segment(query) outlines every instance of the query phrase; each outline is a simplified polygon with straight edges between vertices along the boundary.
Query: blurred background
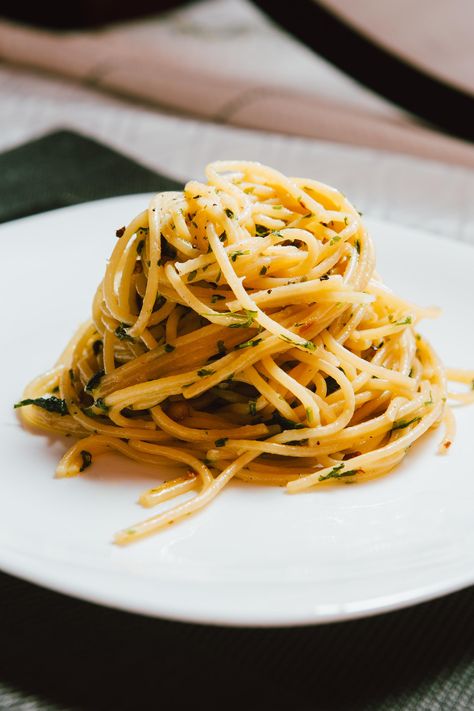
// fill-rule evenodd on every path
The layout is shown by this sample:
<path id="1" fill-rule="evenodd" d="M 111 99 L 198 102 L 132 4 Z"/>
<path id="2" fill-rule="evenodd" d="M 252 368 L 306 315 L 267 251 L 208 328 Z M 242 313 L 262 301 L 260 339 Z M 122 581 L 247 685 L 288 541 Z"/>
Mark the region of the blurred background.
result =
<path id="1" fill-rule="evenodd" d="M 223 124 L 391 150 L 462 165 L 474 166 L 473 131 L 474 52 L 471 37 L 474 21 L 474 3 L 470 0 L 353 0 L 297 0 L 291 4 L 260 0 L 199 0 L 191 3 L 172 0 L 136 0 L 132 3 L 108 0 L 78 0 L 74 3 L 3 1 L 0 22 L 0 149 L 63 122 L 137 152 L 146 117 L 172 114 Z M 127 110 L 133 108 L 136 138 L 126 133 Z M 122 116 L 110 122 L 106 112 L 123 108 Z M 147 158 L 139 148 L 137 157 Z"/>

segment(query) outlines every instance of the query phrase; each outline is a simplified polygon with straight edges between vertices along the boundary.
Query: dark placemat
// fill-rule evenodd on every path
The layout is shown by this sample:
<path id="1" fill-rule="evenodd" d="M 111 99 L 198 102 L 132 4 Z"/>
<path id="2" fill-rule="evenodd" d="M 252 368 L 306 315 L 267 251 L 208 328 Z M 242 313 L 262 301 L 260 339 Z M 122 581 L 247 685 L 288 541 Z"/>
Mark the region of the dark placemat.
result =
<path id="1" fill-rule="evenodd" d="M 107 197 L 143 192 L 181 189 L 182 185 L 171 178 L 160 175 L 116 152 L 110 148 L 82 135 L 68 131 L 57 131 L 3 153 L 0 157 L 0 223 L 33 214 L 57 208 Z"/>
<path id="2" fill-rule="evenodd" d="M 284 629 L 233 629 L 156 620 L 82 602 L 0 573 L 0 710 L 33 711 L 64 709 L 131 711 L 179 707 L 189 697 L 193 707 L 226 708 L 234 702 L 246 709 L 277 708 L 359 711 L 471 711 L 474 707 L 474 588 L 404 610 L 367 619 L 325 626 Z M 144 168 L 89 139 L 67 132 L 59 132 L 45 137 L 0 156 L 0 214 L 8 220 L 4 201 L 16 185 L 14 216 L 116 194 L 175 188 L 177 183 Z M 34 193 L 40 174 L 43 196 L 39 201 Z"/>

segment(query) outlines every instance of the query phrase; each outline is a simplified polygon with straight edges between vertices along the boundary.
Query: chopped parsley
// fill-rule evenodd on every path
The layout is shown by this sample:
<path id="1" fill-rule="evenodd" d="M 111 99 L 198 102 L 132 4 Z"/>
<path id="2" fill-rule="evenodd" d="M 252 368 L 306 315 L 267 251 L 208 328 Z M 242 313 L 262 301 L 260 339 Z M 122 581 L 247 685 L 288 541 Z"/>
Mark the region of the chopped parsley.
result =
<path id="1" fill-rule="evenodd" d="M 420 421 L 421 420 L 421 416 L 417 416 L 409 420 L 401 420 L 395 421 L 391 429 L 391 431 L 393 431 L 405 428 L 412 424 L 413 424 Z"/>
<path id="2" fill-rule="evenodd" d="M 262 338 L 256 338 L 258 339 L 249 340 L 235 346 L 235 350 L 248 348 L 257 346 L 262 340 Z"/>
<path id="3" fill-rule="evenodd" d="M 344 471 L 344 463 L 341 463 L 332 468 L 326 475 L 319 475 L 318 481 L 322 482 L 331 479 L 335 479 L 343 477 L 352 476 L 356 475 L 358 470 L 352 470 Z"/>
<path id="4" fill-rule="evenodd" d="M 123 340 L 134 341 L 133 337 L 128 334 L 126 329 L 126 325 L 122 322 L 115 330 L 114 332 L 116 336 L 119 340 Z"/>
<path id="5" fill-rule="evenodd" d="M 54 396 L 42 397 L 31 399 L 32 398 L 25 399 L 15 404 L 14 409 L 29 405 L 34 405 L 43 409 L 49 412 L 58 414 L 62 416 L 68 415 L 68 409 L 65 400 Z"/>
<path id="6" fill-rule="evenodd" d="M 258 236 L 262 237 L 266 236 L 270 233 L 270 229 L 265 226 L 260 224 L 256 224 L 255 227 L 255 231 Z"/>
<path id="7" fill-rule="evenodd" d="M 225 241 L 227 237 L 225 229 L 218 237 L 219 237 L 219 239 L 222 243 L 225 242 Z"/>
<path id="8" fill-rule="evenodd" d="M 337 236 L 332 237 L 329 243 L 330 245 L 331 246 L 340 241 L 341 237 L 339 235 L 335 235 Z"/>
<path id="9" fill-rule="evenodd" d="M 278 411 L 275 411 L 270 420 L 265 423 L 269 425 L 274 424 L 279 425 L 283 430 L 302 429 L 307 426 L 302 423 L 293 421 L 286 418 Z"/>
<path id="10" fill-rule="evenodd" d="M 412 323 L 412 318 L 411 316 L 407 316 L 404 320 L 401 319 L 395 322 L 395 325 L 407 325 Z"/>
<path id="11" fill-rule="evenodd" d="M 189 282 L 194 280 L 197 275 L 197 270 L 193 270 L 188 274 L 187 279 L 188 283 Z"/>
<path id="12" fill-rule="evenodd" d="M 165 352 L 169 353 L 175 350 L 175 346 L 174 346 L 170 344 L 166 343 L 165 342 L 164 347 Z"/>
<path id="13" fill-rule="evenodd" d="M 95 407 L 104 411 L 104 412 L 108 412 L 109 408 L 105 403 L 104 399 L 102 398 L 98 398 L 94 403 Z"/>
<path id="14" fill-rule="evenodd" d="M 360 241 L 358 238 L 355 243 L 355 247 L 358 254 L 360 254 L 361 250 L 361 246 Z"/>
<path id="15" fill-rule="evenodd" d="M 238 257 L 241 256 L 250 254 L 250 250 L 246 250 L 242 251 L 243 250 L 239 250 L 237 251 L 232 253 L 230 256 L 232 262 L 235 262 Z"/>
<path id="16" fill-rule="evenodd" d="M 90 452 L 86 450 L 81 450 L 80 454 L 82 459 L 82 464 L 79 471 L 82 472 L 91 465 L 92 461 L 92 456 Z"/>
<path id="17" fill-rule="evenodd" d="M 215 373 L 215 371 L 211 369 L 202 368 L 197 371 L 197 374 L 199 377 L 203 377 L 211 375 Z"/>
<path id="18" fill-rule="evenodd" d="M 95 389 L 98 385 L 103 376 L 104 376 L 105 372 L 102 368 L 101 370 L 97 371 L 89 380 L 84 387 L 85 392 L 90 392 Z"/>
<path id="19" fill-rule="evenodd" d="M 260 270 L 259 274 L 263 276 L 264 275 L 267 273 L 268 269 L 268 267 L 264 265 Z"/>
<path id="20" fill-rule="evenodd" d="M 234 217 L 234 213 L 231 209 L 227 208 L 225 210 L 225 214 L 231 219 L 235 218 Z"/>
<path id="21" fill-rule="evenodd" d="M 225 300 L 226 297 L 224 295 L 218 294 L 213 294 L 211 297 L 211 303 L 213 304 L 217 302 L 218 301 Z"/>
<path id="22" fill-rule="evenodd" d="M 314 351 L 317 349 L 316 348 L 315 344 L 308 340 L 302 343 L 298 341 L 295 341 L 284 334 L 280 334 L 280 339 L 284 340 L 286 342 L 296 346 L 302 347 L 310 351 Z"/>
<path id="23" fill-rule="evenodd" d="M 259 312 L 255 311 L 244 309 L 245 314 L 238 314 L 230 311 L 230 315 L 234 318 L 242 320 L 242 322 L 229 324 L 229 328 L 248 328 L 252 325 L 254 320 L 258 313 Z"/>
<path id="24" fill-rule="evenodd" d="M 216 440 L 215 441 L 215 446 L 218 447 L 224 447 L 229 439 L 226 437 L 223 438 L 220 438 Z"/>

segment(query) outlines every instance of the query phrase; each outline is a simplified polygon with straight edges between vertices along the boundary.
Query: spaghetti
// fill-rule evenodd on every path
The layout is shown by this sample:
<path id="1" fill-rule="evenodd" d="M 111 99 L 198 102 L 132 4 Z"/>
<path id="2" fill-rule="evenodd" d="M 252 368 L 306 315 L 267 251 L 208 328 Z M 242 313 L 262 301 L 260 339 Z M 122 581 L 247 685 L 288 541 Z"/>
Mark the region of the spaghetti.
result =
<path id="1" fill-rule="evenodd" d="M 314 180 L 288 177 L 256 162 L 215 162 L 206 167 L 207 183 L 189 181 L 182 192 L 157 193 L 146 210 L 117 232 L 118 240 L 93 301 L 92 320 L 79 329 L 52 370 L 30 383 L 20 404 L 25 421 L 42 429 L 79 438 L 58 463 L 57 476 L 77 476 L 102 452 L 116 451 L 136 461 L 155 465 L 158 473 L 164 464 L 185 467 L 173 478 L 144 493 L 139 500 L 146 508 L 186 494 L 173 506 L 115 535 L 116 543 L 127 544 L 182 519 L 207 505 L 233 477 L 259 484 L 286 486 L 289 493 L 336 483 L 352 483 L 384 474 L 401 462 L 410 446 L 431 428 L 445 422 L 447 431 L 439 449 L 447 451 L 454 433 L 454 421 L 447 403 L 447 377 L 471 384 L 474 371 L 447 371 L 416 327 L 420 319 L 437 315 L 436 309 L 424 309 L 400 299 L 384 285 L 375 271 L 374 248 L 358 213 L 341 192 Z M 465 402 L 474 400 L 473 392 L 453 395 Z"/>

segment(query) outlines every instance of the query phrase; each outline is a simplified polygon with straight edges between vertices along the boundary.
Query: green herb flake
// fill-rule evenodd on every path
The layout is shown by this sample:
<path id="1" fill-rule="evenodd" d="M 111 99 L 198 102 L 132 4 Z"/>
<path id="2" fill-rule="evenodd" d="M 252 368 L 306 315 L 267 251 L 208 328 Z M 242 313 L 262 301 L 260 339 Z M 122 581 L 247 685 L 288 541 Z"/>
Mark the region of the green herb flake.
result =
<path id="1" fill-rule="evenodd" d="M 421 416 L 417 416 L 409 420 L 401 420 L 395 421 L 391 429 L 391 431 L 393 431 L 406 428 L 407 427 L 412 424 L 419 422 L 421 420 Z"/>
<path id="2" fill-rule="evenodd" d="M 226 231 L 224 230 L 219 236 L 219 240 L 223 243 L 227 238 Z"/>
<path id="3" fill-rule="evenodd" d="M 214 443 L 216 447 L 224 447 L 226 444 L 228 440 L 227 436 L 223 438 L 220 438 L 214 441 L 216 442 Z"/>
<path id="4" fill-rule="evenodd" d="M 109 408 L 110 407 L 106 405 L 104 399 L 102 398 L 98 398 L 94 403 L 95 407 L 104 411 L 104 412 L 108 412 Z"/>
<path id="5" fill-rule="evenodd" d="M 260 270 L 259 274 L 262 276 L 266 274 L 268 270 L 268 267 L 264 265 Z"/>
<path id="6" fill-rule="evenodd" d="M 194 280 L 197 275 L 197 270 L 193 270 L 188 274 L 187 279 L 187 281 L 190 282 Z"/>
<path id="7" fill-rule="evenodd" d="M 318 479 L 320 482 L 329 480 L 330 479 L 336 479 L 344 477 L 353 476 L 357 474 L 358 470 L 352 470 L 344 471 L 345 463 L 340 463 L 342 464 L 337 465 L 330 470 L 326 475 L 320 475 Z"/>
<path id="8" fill-rule="evenodd" d="M 203 377 L 211 375 L 215 373 L 215 371 L 211 369 L 202 368 L 197 371 L 197 374 L 199 377 Z"/>
<path id="9" fill-rule="evenodd" d="M 257 346 L 262 340 L 262 338 L 256 338 L 258 339 L 249 340 L 235 346 L 235 350 L 243 349 Z"/>
<path id="10" fill-rule="evenodd" d="M 331 246 L 340 241 L 341 237 L 339 235 L 335 235 L 337 236 L 332 237 L 329 243 L 330 245 Z"/>
<path id="11" fill-rule="evenodd" d="M 126 325 L 122 322 L 115 330 L 114 332 L 116 336 L 119 340 L 123 340 L 134 341 L 133 337 L 128 334 L 126 329 Z"/>
<path id="12" fill-rule="evenodd" d="M 229 324 L 229 328 L 248 328 L 252 326 L 254 320 L 259 312 L 250 310 L 244 309 L 245 314 L 238 314 L 231 311 L 229 315 L 236 319 L 240 319 L 243 321 L 241 322 Z"/>
<path id="13" fill-rule="evenodd" d="M 270 232 L 270 229 L 265 226 L 260 224 L 256 224 L 255 227 L 255 232 L 257 236 L 263 237 L 267 236 Z"/>
<path id="14" fill-rule="evenodd" d="M 98 385 L 100 381 L 105 374 L 105 370 L 101 369 L 94 374 L 89 380 L 84 387 L 85 392 L 92 392 Z"/>
<path id="15" fill-rule="evenodd" d="M 219 301 L 224 300 L 225 300 L 226 297 L 224 295 L 218 294 L 213 294 L 211 297 L 211 303 L 213 304 Z"/>
<path id="16" fill-rule="evenodd" d="M 246 250 L 242 251 L 243 250 L 238 250 L 234 252 L 230 255 L 230 257 L 232 262 L 235 262 L 239 256 L 242 256 L 250 254 L 250 250 Z"/>
<path id="17" fill-rule="evenodd" d="M 25 399 L 15 404 L 14 405 L 14 409 L 29 405 L 34 405 L 52 413 L 58 414 L 62 416 L 68 415 L 68 409 L 65 400 L 54 396 L 42 397 L 31 399 L 32 398 Z"/>
<path id="18" fill-rule="evenodd" d="M 358 254 L 360 254 L 361 250 L 361 244 L 359 239 L 357 239 L 355 243 L 355 247 Z"/>
<path id="19" fill-rule="evenodd" d="M 81 450 L 80 453 L 82 460 L 82 464 L 79 471 L 82 472 L 90 466 L 92 462 L 92 456 L 90 452 L 86 450 Z"/>
<path id="20" fill-rule="evenodd" d="M 395 325 L 407 325 L 412 323 L 412 318 L 411 316 L 407 316 L 404 320 L 401 319 L 395 322 Z"/>
<path id="21" fill-rule="evenodd" d="M 248 406 L 249 414 L 252 416 L 256 416 L 257 412 L 257 401 L 255 400 L 249 400 L 248 402 Z"/>
<path id="22" fill-rule="evenodd" d="M 225 209 L 225 213 L 229 219 L 233 219 L 234 217 L 234 213 L 231 209 L 227 208 Z"/>
<path id="23" fill-rule="evenodd" d="M 140 255 L 143 249 L 145 244 L 145 240 L 143 239 L 138 242 L 136 250 L 138 255 Z"/>
<path id="24" fill-rule="evenodd" d="M 169 353 L 175 350 L 175 346 L 171 345 L 172 344 L 165 343 L 164 346 L 164 351 L 167 353 Z"/>

